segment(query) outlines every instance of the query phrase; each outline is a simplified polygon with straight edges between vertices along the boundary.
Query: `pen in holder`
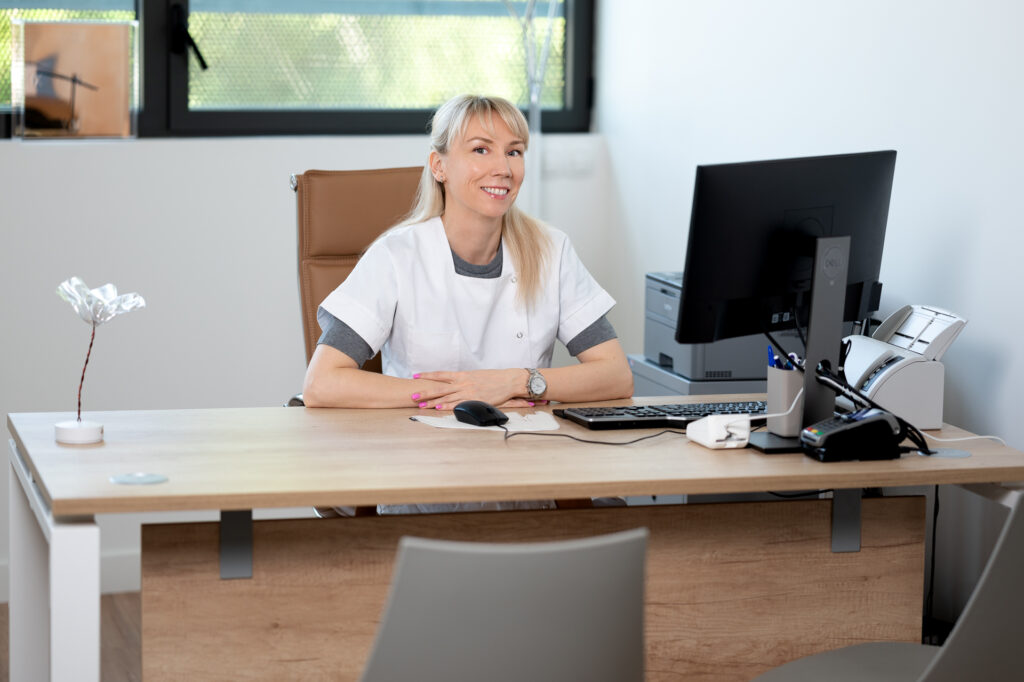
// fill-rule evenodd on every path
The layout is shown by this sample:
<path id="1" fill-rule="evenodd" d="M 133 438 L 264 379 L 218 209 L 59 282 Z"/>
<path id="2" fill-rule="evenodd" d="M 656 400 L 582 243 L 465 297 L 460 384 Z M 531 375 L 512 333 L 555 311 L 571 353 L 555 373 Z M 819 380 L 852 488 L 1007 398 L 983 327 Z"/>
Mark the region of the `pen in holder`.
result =
<path id="1" fill-rule="evenodd" d="M 803 373 L 794 369 L 785 369 L 769 366 L 767 370 L 767 398 L 766 413 L 770 415 L 786 413 L 790 408 L 803 386 Z M 800 433 L 803 411 L 803 397 L 801 397 L 791 411 L 783 416 L 771 417 L 767 418 L 767 428 L 769 432 L 782 437 L 795 437 Z"/>

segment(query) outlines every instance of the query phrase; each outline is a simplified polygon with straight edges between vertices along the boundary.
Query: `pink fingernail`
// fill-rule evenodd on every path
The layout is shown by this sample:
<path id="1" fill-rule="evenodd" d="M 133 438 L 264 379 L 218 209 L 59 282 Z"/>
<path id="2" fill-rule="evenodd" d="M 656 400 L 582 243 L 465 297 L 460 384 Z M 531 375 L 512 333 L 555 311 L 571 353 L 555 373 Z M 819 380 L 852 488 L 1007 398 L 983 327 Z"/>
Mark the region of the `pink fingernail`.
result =
<path id="1" fill-rule="evenodd" d="M 528 402 L 528 405 L 532 407 L 533 406 L 535 406 L 535 403 L 533 402 Z"/>
<path id="2" fill-rule="evenodd" d="M 413 379 L 419 379 L 421 375 L 418 373 L 413 375 Z"/>
<path id="3" fill-rule="evenodd" d="M 423 408 L 427 407 L 427 402 L 422 402 L 417 405 L 421 408 Z"/>
<path id="4" fill-rule="evenodd" d="M 414 393 L 411 397 L 411 399 L 416 400 L 420 399 L 421 395 L 420 393 Z"/>
<path id="5" fill-rule="evenodd" d="M 439 410 L 443 409 L 443 405 L 438 404 L 440 405 L 435 405 L 435 409 Z"/>
<path id="6" fill-rule="evenodd" d="M 541 403 L 539 404 L 545 405 L 549 404 L 549 401 L 547 400 L 543 400 L 539 402 Z"/>

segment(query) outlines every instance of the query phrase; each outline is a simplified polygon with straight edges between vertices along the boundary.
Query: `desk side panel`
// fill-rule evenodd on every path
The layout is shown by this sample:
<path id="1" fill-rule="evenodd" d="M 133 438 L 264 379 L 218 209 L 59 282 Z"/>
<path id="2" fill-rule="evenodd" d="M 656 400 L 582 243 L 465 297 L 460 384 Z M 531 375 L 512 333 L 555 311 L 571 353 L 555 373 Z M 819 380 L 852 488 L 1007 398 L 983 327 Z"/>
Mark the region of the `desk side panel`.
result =
<path id="1" fill-rule="evenodd" d="M 594 535 L 643 526 L 650 528 L 646 601 L 647 680 L 743 680 L 800 656 L 866 640 L 919 641 L 924 559 L 924 498 L 864 499 L 862 552 L 836 555 L 830 551 L 830 502 L 815 500 L 655 507 L 258 522 L 254 528 L 254 577 L 250 580 L 219 580 L 216 524 L 144 526 L 143 535 L 142 598 L 143 621 L 143 672 L 146 680 L 210 679 L 253 680 L 306 679 L 356 680 L 365 664 L 387 595 L 397 540 L 403 535 L 479 541 L 542 541 Z"/>

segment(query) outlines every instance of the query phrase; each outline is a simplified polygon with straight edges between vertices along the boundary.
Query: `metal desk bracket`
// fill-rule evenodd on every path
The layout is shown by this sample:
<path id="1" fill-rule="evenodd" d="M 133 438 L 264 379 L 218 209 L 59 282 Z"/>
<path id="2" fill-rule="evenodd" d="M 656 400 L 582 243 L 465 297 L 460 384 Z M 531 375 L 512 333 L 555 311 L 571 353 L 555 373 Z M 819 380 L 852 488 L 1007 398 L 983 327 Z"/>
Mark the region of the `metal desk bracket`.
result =
<path id="1" fill-rule="evenodd" d="M 838 489 L 833 492 L 832 505 L 832 538 L 831 549 L 833 553 L 848 552 L 858 552 L 861 548 L 861 499 L 862 489 Z"/>
<path id="2" fill-rule="evenodd" d="M 253 514 L 251 510 L 228 511 L 222 509 L 220 519 L 220 579 L 252 579 Z"/>

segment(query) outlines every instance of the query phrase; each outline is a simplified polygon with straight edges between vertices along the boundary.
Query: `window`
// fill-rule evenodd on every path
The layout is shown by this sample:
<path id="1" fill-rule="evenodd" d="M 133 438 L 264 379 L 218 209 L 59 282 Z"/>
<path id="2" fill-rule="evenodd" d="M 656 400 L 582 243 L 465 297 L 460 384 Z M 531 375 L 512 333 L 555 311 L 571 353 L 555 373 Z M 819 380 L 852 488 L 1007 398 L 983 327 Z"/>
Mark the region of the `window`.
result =
<path id="1" fill-rule="evenodd" d="M 528 101 L 521 24 L 511 16 L 506 2 L 496 0 L 189 0 L 167 14 L 164 1 L 144 0 L 142 19 L 145 45 L 144 99 L 146 111 L 139 124 L 143 135 L 423 132 L 431 111 L 450 96 L 466 91 L 502 95 L 526 108 Z M 592 0 L 551 0 L 554 19 L 548 23 L 549 3 L 517 0 L 511 4 L 519 17 L 533 6 L 538 36 L 552 35 L 542 98 L 545 130 L 585 130 L 589 127 Z M 150 22 L 150 13 L 164 20 Z M 209 68 L 201 69 L 200 54 Z"/>
<path id="2" fill-rule="evenodd" d="M 423 133 L 432 109 L 452 95 L 467 91 L 504 96 L 527 109 L 528 100 L 522 26 L 509 12 L 509 3 L 520 18 L 531 5 L 539 43 L 551 32 L 549 55 L 541 98 L 545 131 L 584 131 L 589 128 L 593 0 L 343 0 L 66 0 L 62 2 L 0 2 L 0 135 L 10 136 L 10 20 L 132 20 L 138 15 L 141 30 L 142 104 L 138 123 L 140 136 L 281 134 Z M 210 68 L 200 68 L 199 53 Z"/>

